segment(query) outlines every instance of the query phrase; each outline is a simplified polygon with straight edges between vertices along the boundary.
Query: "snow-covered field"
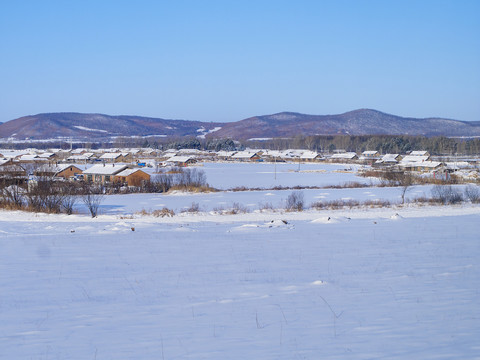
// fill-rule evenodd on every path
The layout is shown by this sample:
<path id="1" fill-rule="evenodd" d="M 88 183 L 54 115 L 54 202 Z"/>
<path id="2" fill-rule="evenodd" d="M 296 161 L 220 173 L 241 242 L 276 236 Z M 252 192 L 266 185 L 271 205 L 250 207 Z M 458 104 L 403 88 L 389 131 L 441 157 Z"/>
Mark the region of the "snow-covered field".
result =
<path id="1" fill-rule="evenodd" d="M 371 183 L 376 183 L 376 179 L 367 179 L 357 175 L 358 165 L 344 164 L 304 163 L 299 164 L 290 163 L 216 163 L 204 163 L 197 168 L 205 171 L 208 183 L 213 187 L 219 189 L 229 189 L 244 186 L 248 188 L 273 188 L 277 186 L 289 187 L 300 186 L 326 186 L 350 182 Z"/>
<path id="2" fill-rule="evenodd" d="M 0 359 L 381 359 L 480 359 L 480 264 L 480 206 L 467 204 L 448 206 L 411 206 L 376 209 L 290 212 L 274 211 L 258 212 L 258 204 L 267 199 L 276 207 L 291 191 L 257 191 L 253 192 L 223 192 L 199 195 L 178 194 L 174 195 L 143 194 L 110 196 L 102 203 L 101 216 L 90 219 L 79 205 L 80 213 L 69 216 L 0 211 Z M 398 199 L 400 190 L 393 188 L 303 190 L 307 202 L 325 199 Z M 217 215 L 207 212 L 223 202 L 228 206 L 234 201 L 250 207 L 251 212 L 238 215 Z M 160 209 L 164 206 L 175 209 L 177 216 L 160 218 L 135 214 L 140 209 Z M 206 213 L 178 213 L 193 202 L 198 202 Z M 407 194 L 412 197 L 430 193 L 429 187 L 415 187 Z M 208 182 L 212 184 L 212 176 L 205 164 Z"/>
<path id="3" fill-rule="evenodd" d="M 243 206 L 249 211 L 255 211 L 270 203 L 274 209 L 284 208 L 287 197 L 291 194 L 293 190 L 268 190 L 264 191 L 257 191 L 198 193 L 191 194 L 187 193 L 161 194 L 136 194 L 107 196 L 101 204 L 100 213 L 107 214 L 132 214 L 141 210 L 145 210 L 149 212 L 166 207 L 173 210 L 177 213 L 192 207 L 192 203 L 197 203 L 202 211 L 208 212 L 217 209 L 227 209 L 232 207 L 235 203 Z M 303 194 L 306 208 L 316 201 L 349 200 L 355 199 L 359 201 L 380 200 L 387 200 L 393 203 L 399 203 L 401 199 L 401 190 L 397 188 L 386 187 L 382 188 L 376 187 L 338 189 L 314 189 L 298 190 Z M 406 198 L 410 200 L 418 197 L 430 197 L 432 186 L 414 186 L 407 193 Z M 85 206 L 80 202 L 76 208 L 79 213 L 87 213 Z"/>

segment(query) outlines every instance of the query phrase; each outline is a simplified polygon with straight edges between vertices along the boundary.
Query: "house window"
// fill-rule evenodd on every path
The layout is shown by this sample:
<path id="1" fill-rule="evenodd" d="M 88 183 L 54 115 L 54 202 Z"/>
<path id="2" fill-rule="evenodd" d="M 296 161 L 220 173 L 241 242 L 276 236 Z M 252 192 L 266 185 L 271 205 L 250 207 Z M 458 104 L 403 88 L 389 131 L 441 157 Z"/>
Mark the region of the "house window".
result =
<path id="1" fill-rule="evenodd" d="M 91 182 L 92 180 L 92 175 L 87 175 L 87 181 Z"/>
<path id="2" fill-rule="evenodd" d="M 112 178 L 108 175 L 106 175 L 105 178 L 105 182 L 110 182 L 110 178 Z"/>

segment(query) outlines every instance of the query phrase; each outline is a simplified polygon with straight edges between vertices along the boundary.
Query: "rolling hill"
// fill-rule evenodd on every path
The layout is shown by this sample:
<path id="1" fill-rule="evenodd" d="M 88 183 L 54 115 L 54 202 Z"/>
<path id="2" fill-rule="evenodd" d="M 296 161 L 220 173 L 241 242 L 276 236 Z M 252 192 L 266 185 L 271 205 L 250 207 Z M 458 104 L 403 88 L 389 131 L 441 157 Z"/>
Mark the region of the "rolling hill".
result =
<path id="1" fill-rule="evenodd" d="M 229 138 L 241 140 L 257 138 L 292 137 L 296 135 L 335 135 L 339 134 L 358 135 L 412 135 L 435 136 L 480 136 L 480 122 L 469 122 L 439 118 L 428 118 L 422 119 L 401 117 L 369 109 L 360 109 L 337 115 L 309 115 L 290 112 L 286 112 L 270 115 L 256 116 L 235 122 L 221 123 L 166 119 L 134 116 L 114 116 L 99 114 L 65 113 L 47 113 L 22 117 L 0 124 L 0 138 L 15 140 L 78 139 L 99 140 L 115 137 L 133 137 L 144 136 Z"/>

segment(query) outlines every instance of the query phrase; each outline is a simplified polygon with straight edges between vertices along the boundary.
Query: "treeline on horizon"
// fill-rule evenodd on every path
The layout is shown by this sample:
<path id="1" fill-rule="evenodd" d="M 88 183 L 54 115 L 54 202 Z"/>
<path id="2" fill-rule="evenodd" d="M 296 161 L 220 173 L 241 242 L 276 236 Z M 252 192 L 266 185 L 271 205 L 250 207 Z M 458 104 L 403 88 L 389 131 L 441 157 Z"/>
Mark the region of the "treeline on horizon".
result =
<path id="1" fill-rule="evenodd" d="M 269 140 L 255 141 L 250 140 L 240 141 L 229 139 L 203 139 L 191 137 L 183 138 L 167 138 L 149 137 L 139 138 L 119 137 L 112 141 L 107 141 L 76 143 L 71 144 L 66 141 L 10 143 L 0 143 L 0 148 L 15 149 L 24 149 L 28 147 L 34 147 L 39 149 L 56 148 L 68 149 L 73 148 L 88 148 L 86 149 L 141 147 L 163 150 L 172 149 L 192 149 L 222 151 L 243 150 L 247 148 L 258 149 L 283 150 L 290 149 L 303 149 L 326 153 L 330 153 L 340 150 L 359 153 L 369 150 L 375 150 L 381 154 L 394 153 L 404 154 L 416 150 L 425 150 L 434 155 L 480 155 L 480 138 L 464 138 L 432 137 L 401 135 L 323 135 L 307 136 L 299 135 L 292 138 L 274 138 Z"/>

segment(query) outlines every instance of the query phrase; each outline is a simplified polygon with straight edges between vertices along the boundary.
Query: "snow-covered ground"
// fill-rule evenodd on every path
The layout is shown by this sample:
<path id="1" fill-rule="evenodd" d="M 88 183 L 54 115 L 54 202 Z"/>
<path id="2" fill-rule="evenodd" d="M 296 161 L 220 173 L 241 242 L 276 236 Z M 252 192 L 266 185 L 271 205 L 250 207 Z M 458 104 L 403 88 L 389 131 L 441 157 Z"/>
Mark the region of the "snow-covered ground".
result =
<path id="1" fill-rule="evenodd" d="M 379 358 L 402 359 L 472 359 L 480 357 L 479 256 L 480 208 L 471 206 L 449 207 L 353 212 L 318 212 L 224 216 L 183 215 L 170 218 L 150 218 L 126 219 L 105 215 L 93 220 L 81 215 L 39 215 L 14 212 L 0 212 L 0 359 L 9 359 L 366 359 Z"/>
<path id="2" fill-rule="evenodd" d="M 69 216 L 0 211 L 0 359 L 399 359 L 480 359 L 480 281 L 480 206 L 465 203 L 453 206 L 398 206 L 394 207 L 294 212 L 280 210 L 291 191 L 266 190 L 201 194 L 141 194 L 106 196 L 102 203 L 99 218 L 92 219 L 86 213 L 84 205 L 78 203 L 77 214 Z M 222 165 L 204 164 L 208 182 L 217 188 L 241 186 L 269 187 L 272 164 L 246 164 L 233 169 Z M 329 185 L 358 180 L 353 172 L 334 172 L 332 167 L 309 169 L 316 172 L 294 172 L 298 165 L 276 165 L 282 186 Z M 400 188 L 370 188 L 302 190 L 307 205 L 315 201 L 340 199 L 400 201 Z M 250 212 L 236 215 L 217 215 L 211 210 L 231 207 L 234 202 L 245 206 Z M 176 216 L 160 218 L 136 214 L 141 210 L 156 210 L 165 207 L 175 210 Z M 407 197 L 430 196 L 431 186 L 415 186 L 408 191 Z M 199 203 L 201 213 L 180 213 L 193 202 Z M 264 203 L 269 203 L 278 210 L 258 211 Z"/>
<path id="3" fill-rule="evenodd" d="M 205 171 L 207 178 L 207 182 L 213 187 L 220 189 L 229 189 L 244 186 L 248 188 L 272 188 L 276 186 L 290 187 L 299 186 L 325 186 L 350 182 L 371 183 L 377 183 L 378 179 L 361 177 L 357 175 L 358 165 L 344 164 L 304 163 L 299 164 L 291 163 L 260 163 L 203 163 L 197 168 Z"/>
<path id="4" fill-rule="evenodd" d="M 100 214 L 132 214 L 141 210 L 145 210 L 149 212 L 166 207 L 176 212 L 180 212 L 192 207 L 192 203 L 197 203 L 202 211 L 209 211 L 232 208 L 233 204 L 238 204 L 250 211 L 254 211 L 269 205 L 276 209 L 285 208 L 285 201 L 293 190 L 266 190 L 264 191 L 243 191 L 239 192 L 225 191 L 206 193 L 194 193 L 150 194 L 113 195 L 105 197 L 100 207 Z M 312 189 L 298 190 L 304 195 L 305 206 L 309 207 L 312 203 L 320 201 L 344 200 L 346 201 L 355 199 L 362 202 L 366 201 L 385 200 L 395 204 L 401 202 L 401 189 L 393 187 L 369 187 L 367 188 L 323 189 Z M 419 197 L 431 197 L 431 185 L 415 186 L 408 190 L 405 199 L 410 200 Z M 80 213 L 88 213 L 85 207 L 81 202 L 76 205 L 76 210 Z"/>

